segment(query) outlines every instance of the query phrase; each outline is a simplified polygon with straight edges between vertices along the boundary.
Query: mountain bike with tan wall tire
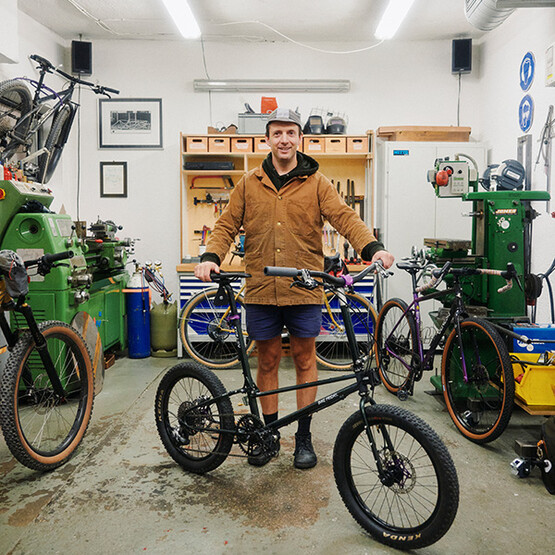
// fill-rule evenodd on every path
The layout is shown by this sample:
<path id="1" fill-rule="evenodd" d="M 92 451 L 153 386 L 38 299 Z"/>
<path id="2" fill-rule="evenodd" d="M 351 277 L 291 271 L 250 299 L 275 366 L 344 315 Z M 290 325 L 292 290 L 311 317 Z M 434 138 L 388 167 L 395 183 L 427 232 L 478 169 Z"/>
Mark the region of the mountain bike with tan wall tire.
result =
<path id="1" fill-rule="evenodd" d="M 24 465 L 32 469 L 43 471 L 53 470 L 69 460 L 81 442 L 85 434 L 92 414 L 94 393 L 94 377 L 90 353 L 81 335 L 69 325 L 58 321 L 36 322 L 31 307 L 25 303 L 27 273 L 26 268 L 36 266 L 42 275 L 48 273 L 55 262 L 72 257 L 74 253 L 68 252 L 51 255 L 47 254 L 39 259 L 23 263 L 12 251 L 0 251 L 0 327 L 6 339 L 10 353 L 2 373 L 0 383 L 0 425 L 7 445 L 14 457 Z M 28 328 L 12 330 L 5 316 L 6 311 L 18 312 L 25 318 Z M 10 257 L 13 264 L 3 264 Z"/>
<path id="2" fill-rule="evenodd" d="M 413 302 L 409 305 L 400 299 L 389 299 L 383 306 L 379 314 L 376 329 L 376 354 L 380 378 L 388 390 L 403 400 L 413 394 L 415 382 L 421 379 L 424 371 L 433 369 L 435 355 L 443 340 L 445 344 L 442 355 L 441 384 L 444 399 L 450 415 L 459 432 L 471 441 L 481 444 L 492 441 L 501 435 L 510 420 L 514 399 L 514 375 L 507 347 L 500 334 L 492 324 L 485 320 L 468 317 L 463 301 L 460 278 L 467 275 L 486 274 L 503 277 L 507 283 L 497 291 L 502 293 L 512 287 L 512 280 L 517 277 L 514 267 L 509 264 L 506 271 L 470 268 L 451 268 L 451 262 L 446 263 L 443 268 L 434 270 L 432 280 L 424 285 L 417 285 L 425 263 L 414 259 L 396 265 L 410 274 L 412 280 Z M 451 294 L 454 300 L 445 319 L 431 341 L 428 347 L 424 348 L 421 336 L 420 303 L 427 300 L 438 299 Z M 440 291 L 434 290 L 446 274 L 452 275 L 453 284 L 451 289 Z"/>

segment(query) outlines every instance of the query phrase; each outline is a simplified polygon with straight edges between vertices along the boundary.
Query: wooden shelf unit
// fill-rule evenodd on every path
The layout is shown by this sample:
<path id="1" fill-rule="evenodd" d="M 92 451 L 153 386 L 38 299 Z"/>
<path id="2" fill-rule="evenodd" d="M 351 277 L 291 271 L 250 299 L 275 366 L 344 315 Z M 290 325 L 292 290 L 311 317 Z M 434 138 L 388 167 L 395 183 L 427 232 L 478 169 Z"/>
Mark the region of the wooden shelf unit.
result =
<path id="1" fill-rule="evenodd" d="M 263 135 L 187 135 L 180 133 L 180 227 L 181 233 L 180 250 L 180 263 L 188 262 L 198 256 L 201 236 L 198 232 L 205 226 L 212 228 L 226 204 L 231 189 L 231 181 L 235 185 L 244 174 L 260 165 L 270 151 L 255 151 L 255 148 L 263 148 L 265 139 Z M 345 196 L 347 179 L 354 181 L 355 196 L 364 197 L 363 205 L 364 219 L 370 228 L 374 229 L 374 219 L 373 208 L 375 204 L 374 183 L 374 132 L 369 130 L 366 134 L 353 136 L 326 135 L 304 136 L 301 151 L 316 159 L 320 165 L 320 171 L 337 185 L 339 182 L 340 190 Z M 233 170 L 185 169 L 186 162 L 217 162 L 233 162 Z M 231 151 L 238 140 L 242 148 L 247 145 L 244 152 Z M 344 144 L 345 152 L 326 152 L 326 148 L 342 149 Z M 228 148 L 228 150 L 209 151 L 212 143 L 216 149 Z M 235 256 L 233 264 L 240 265 L 240 259 Z M 205 202 L 208 193 L 214 202 Z M 313 150 L 318 145 L 321 140 L 321 151 Z M 231 257 L 229 254 L 225 262 L 229 263 Z M 225 140 L 215 143 L 211 139 Z"/>

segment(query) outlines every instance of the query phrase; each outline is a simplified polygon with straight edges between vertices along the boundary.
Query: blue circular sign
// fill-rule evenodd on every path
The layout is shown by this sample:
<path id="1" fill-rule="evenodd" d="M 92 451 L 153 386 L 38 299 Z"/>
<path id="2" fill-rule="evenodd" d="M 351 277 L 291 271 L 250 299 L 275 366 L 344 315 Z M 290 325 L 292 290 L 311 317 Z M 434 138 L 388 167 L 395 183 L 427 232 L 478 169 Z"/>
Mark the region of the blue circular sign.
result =
<path id="1" fill-rule="evenodd" d="M 528 91 L 533 81 L 535 72 L 535 61 L 533 53 L 527 52 L 524 56 L 521 63 L 519 75 L 520 79 L 520 86 L 523 91 Z"/>
<path id="2" fill-rule="evenodd" d="M 522 100 L 519 106 L 519 123 L 520 127 L 523 132 L 527 132 L 530 128 L 532 124 L 533 120 L 534 110 L 534 105 L 533 100 L 530 95 L 526 95 Z"/>

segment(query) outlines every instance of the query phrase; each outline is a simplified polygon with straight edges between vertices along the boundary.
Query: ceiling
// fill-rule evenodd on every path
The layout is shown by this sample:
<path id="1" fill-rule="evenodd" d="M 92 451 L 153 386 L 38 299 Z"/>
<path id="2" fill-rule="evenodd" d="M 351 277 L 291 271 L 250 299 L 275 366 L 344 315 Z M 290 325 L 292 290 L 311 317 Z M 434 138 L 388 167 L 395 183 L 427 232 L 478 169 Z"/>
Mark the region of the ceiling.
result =
<path id="1" fill-rule="evenodd" d="M 293 40 L 303 43 L 361 42 L 369 44 L 376 42 L 373 35 L 388 0 L 188 0 L 206 41 L 229 40 L 260 42 Z M 18 0 L 19 9 L 65 39 L 98 40 L 102 39 L 139 40 L 182 40 L 160 0 Z M 484 34 L 470 25 L 464 16 L 464 0 L 416 0 L 394 39 L 403 41 L 449 39 L 463 37 L 478 38 Z"/>

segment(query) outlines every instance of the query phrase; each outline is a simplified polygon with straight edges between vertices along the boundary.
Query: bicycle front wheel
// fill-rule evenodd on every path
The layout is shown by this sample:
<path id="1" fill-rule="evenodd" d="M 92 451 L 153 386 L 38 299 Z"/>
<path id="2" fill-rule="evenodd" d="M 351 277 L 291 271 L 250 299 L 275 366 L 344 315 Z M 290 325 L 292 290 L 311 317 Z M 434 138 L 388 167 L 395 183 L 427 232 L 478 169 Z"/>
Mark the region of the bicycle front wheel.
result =
<path id="1" fill-rule="evenodd" d="M 385 405 L 374 405 L 365 408 L 368 425 L 368 431 L 361 413 L 357 412 L 350 416 L 340 429 L 335 443 L 333 461 L 335 480 L 343 501 L 356 521 L 378 541 L 387 545 L 406 550 L 425 547 L 439 540 L 449 529 L 456 515 L 459 499 L 459 486 L 455 466 L 447 449 L 435 432 L 421 419 L 403 408 Z"/>
<path id="2" fill-rule="evenodd" d="M 501 435 L 510 420 L 514 399 L 514 376 L 508 351 L 499 333 L 487 322 L 476 319 L 467 319 L 460 323 L 461 336 L 458 336 L 456 328 L 452 331 L 447 339 L 442 359 L 442 382 L 444 397 L 449 413 L 458 430 L 471 441 L 481 444 L 492 441 Z"/>
<path id="3" fill-rule="evenodd" d="M 329 368 L 343 370 L 352 367 L 353 360 L 346 337 L 345 328 L 340 308 L 338 293 L 328 292 L 325 297 L 327 302 L 323 305 L 322 320 L 320 334 L 316 339 L 316 357 L 318 362 Z M 339 294 L 344 295 L 350 312 L 359 349 L 359 355 L 373 354 L 374 334 L 377 316 L 375 310 L 368 299 L 356 293 Z"/>
<path id="4" fill-rule="evenodd" d="M 37 179 L 41 183 L 46 184 L 52 176 L 58 164 L 69 133 L 69 128 L 72 122 L 72 111 L 70 107 L 65 104 L 53 120 L 51 128 L 44 145 L 48 152 L 39 156 L 38 160 L 39 170 Z"/>
<path id="5" fill-rule="evenodd" d="M 200 474 L 213 470 L 223 463 L 232 448 L 234 436 L 234 419 L 232 405 L 229 397 L 223 397 L 226 393 L 224 386 L 215 374 L 206 368 L 193 363 L 180 363 L 173 367 L 164 375 L 157 390 L 155 402 L 155 416 L 158 432 L 163 444 L 172 458 L 187 471 Z"/>
<path id="6" fill-rule="evenodd" d="M 64 389 L 64 396 L 60 396 L 55 392 L 36 345 L 29 332 L 23 333 L 14 348 L 6 364 L 0 386 L 0 424 L 8 447 L 16 459 L 29 468 L 43 471 L 55 469 L 69 460 L 85 434 L 93 408 L 94 386 L 93 371 L 89 351 L 82 337 L 70 326 L 62 322 L 50 321 L 39 324 L 39 328 L 46 342 L 47 349 Z"/>
<path id="7" fill-rule="evenodd" d="M 21 80 L 9 80 L 0 83 L 0 139 L 6 139 L 4 150 L 1 155 L 1 161 L 5 162 L 23 141 L 25 142 L 30 123 L 29 113 L 32 105 L 32 96 L 27 86 Z M 11 137 L 15 139 L 14 144 L 9 144 L 12 142 Z"/>
<path id="8" fill-rule="evenodd" d="M 180 315 L 179 328 L 180 335 L 183 346 L 191 358 L 200 363 L 211 368 L 220 369 L 232 367 L 238 363 L 237 339 L 235 329 L 230 320 L 229 305 L 221 306 L 216 306 L 215 299 L 218 290 L 214 288 L 209 288 L 197 294 L 188 301 L 183 308 Z M 245 314 L 243 298 L 239 296 L 236 300 L 237 308 L 241 318 L 241 327 L 248 354 L 254 349 L 255 344 L 248 336 L 245 324 Z"/>
<path id="9" fill-rule="evenodd" d="M 412 313 L 407 312 L 408 306 L 403 300 L 395 298 L 387 301 L 383 306 L 379 314 L 376 329 L 376 349 L 379 374 L 382 382 L 389 391 L 396 394 L 405 387 L 409 379 L 413 364 L 417 358 L 417 328 L 415 319 Z"/>

